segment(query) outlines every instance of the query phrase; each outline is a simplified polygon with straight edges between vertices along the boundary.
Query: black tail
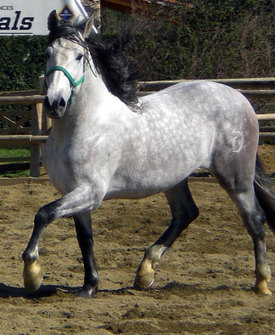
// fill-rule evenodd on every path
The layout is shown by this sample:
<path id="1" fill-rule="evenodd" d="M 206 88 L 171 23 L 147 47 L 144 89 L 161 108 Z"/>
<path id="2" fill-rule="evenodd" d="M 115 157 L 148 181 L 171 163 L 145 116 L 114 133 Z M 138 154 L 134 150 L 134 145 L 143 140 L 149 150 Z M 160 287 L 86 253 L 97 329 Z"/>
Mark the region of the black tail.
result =
<path id="1" fill-rule="evenodd" d="M 257 156 L 256 164 L 256 168 L 254 186 L 255 191 L 257 199 L 260 205 L 264 211 L 266 216 L 266 220 L 268 224 L 275 235 L 275 193 L 272 188 L 275 183 L 265 174 L 260 161 Z"/>

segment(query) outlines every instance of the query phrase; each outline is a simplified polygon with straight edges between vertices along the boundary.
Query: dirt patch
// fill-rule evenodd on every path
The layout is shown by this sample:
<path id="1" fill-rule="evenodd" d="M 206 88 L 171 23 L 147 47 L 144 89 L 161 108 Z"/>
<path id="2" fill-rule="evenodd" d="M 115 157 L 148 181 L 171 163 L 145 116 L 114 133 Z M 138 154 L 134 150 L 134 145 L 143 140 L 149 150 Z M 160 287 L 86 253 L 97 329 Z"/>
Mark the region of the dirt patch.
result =
<path id="1" fill-rule="evenodd" d="M 45 277 L 42 288 L 35 298 L 28 296 L 23 288 L 21 255 L 31 234 L 34 215 L 40 206 L 60 196 L 49 183 L 37 184 L 30 182 L 0 187 L 0 237 L 1 243 L 0 266 L 0 334 L 50 334 L 212 334 L 267 334 L 275 334 L 275 296 L 265 297 L 256 295 L 251 289 L 254 283 L 254 261 L 252 243 L 232 202 L 218 184 L 199 181 L 190 182 L 191 191 L 200 209 L 200 216 L 178 240 L 164 258 L 157 270 L 157 278 L 153 288 L 147 291 L 137 291 L 132 288 L 136 269 L 143 255 L 145 248 L 152 244 L 166 228 L 170 221 L 170 215 L 165 198 L 160 195 L 137 201 L 119 200 L 111 200 L 104 203 L 102 207 L 93 214 L 93 220 L 95 240 L 95 253 L 99 269 L 100 281 L 98 294 L 92 299 L 87 300 L 75 297 L 75 292 L 83 283 L 83 267 L 72 220 L 68 219 L 57 220 L 48 227 L 41 241 L 40 262 L 43 267 Z M 267 172 L 271 174 L 275 172 L 274 146 L 260 146 L 260 155 L 264 160 Z M 267 226 L 266 231 L 266 239 L 271 270 L 275 273 L 275 239 Z M 275 293 L 275 279 L 270 284 L 270 288 Z"/>

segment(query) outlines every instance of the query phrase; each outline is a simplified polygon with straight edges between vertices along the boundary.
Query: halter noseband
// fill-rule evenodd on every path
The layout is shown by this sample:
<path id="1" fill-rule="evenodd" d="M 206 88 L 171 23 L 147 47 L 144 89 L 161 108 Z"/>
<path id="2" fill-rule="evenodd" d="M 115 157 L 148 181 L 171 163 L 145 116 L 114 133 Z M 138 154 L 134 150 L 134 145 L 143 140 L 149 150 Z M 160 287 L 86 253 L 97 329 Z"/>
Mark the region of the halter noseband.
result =
<path id="1" fill-rule="evenodd" d="M 46 79 L 51 73 L 55 71 L 59 71 L 63 72 L 70 82 L 72 87 L 71 92 L 71 93 L 68 103 L 69 101 L 69 105 L 72 102 L 75 94 L 75 88 L 77 87 L 84 81 L 85 77 L 85 57 L 83 57 L 83 74 L 81 78 L 77 81 L 75 81 L 73 77 L 71 75 L 64 67 L 60 66 L 54 66 L 48 70 L 45 74 Z"/>

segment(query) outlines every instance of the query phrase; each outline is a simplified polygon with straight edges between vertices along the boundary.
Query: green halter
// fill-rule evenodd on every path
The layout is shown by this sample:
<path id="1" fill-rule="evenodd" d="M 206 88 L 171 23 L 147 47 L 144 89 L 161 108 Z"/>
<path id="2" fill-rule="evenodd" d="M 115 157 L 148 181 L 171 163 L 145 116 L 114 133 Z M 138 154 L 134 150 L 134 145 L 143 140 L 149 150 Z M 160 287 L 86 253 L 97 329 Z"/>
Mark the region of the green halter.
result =
<path id="1" fill-rule="evenodd" d="M 71 93 L 69 100 L 69 102 L 70 104 L 73 100 L 75 93 L 75 88 L 81 84 L 84 80 L 85 76 L 85 61 L 83 57 L 83 74 L 81 78 L 77 81 L 75 81 L 73 77 L 71 75 L 64 67 L 60 66 L 55 66 L 51 68 L 45 73 L 45 77 L 47 78 L 52 72 L 56 71 L 60 71 L 64 73 L 69 80 L 72 86 Z"/>

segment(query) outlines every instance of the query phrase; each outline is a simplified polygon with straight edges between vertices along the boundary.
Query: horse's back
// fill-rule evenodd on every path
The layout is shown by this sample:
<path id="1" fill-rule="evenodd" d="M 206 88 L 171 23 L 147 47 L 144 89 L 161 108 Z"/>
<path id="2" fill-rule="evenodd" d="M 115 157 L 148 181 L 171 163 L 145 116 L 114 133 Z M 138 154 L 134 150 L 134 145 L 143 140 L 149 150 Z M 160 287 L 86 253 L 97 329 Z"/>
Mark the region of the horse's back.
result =
<path id="1" fill-rule="evenodd" d="M 186 114 L 190 109 L 193 115 L 196 113 L 201 113 L 217 118 L 219 114 L 229 118 L 236 115 L 247 113 L 255 116 L 253 109 L 247 99 L 238 91 L 226 85 L 214 82 L 206 81 L 188 81 L 184 82 L 181 82 L 147 96 L 141 98 L 140 102 L 143 109 L 145 111 L 163 106 L 181 107 Z"/>
<path id="2" fill-rule="evenodd" d="M 255 156 L 258 140 L 258 123 L 255 112 L 247 99 L 238 91 L 228 86 L 214 82 L 202 81 L 195 81 L 193 82 L 182 82 L 145 97 L 141 98 L 141 105 L 145 113 L 159 113 L 161 117 L 180 121 L 182 138 L 187 145 L 193 143 L 193 147 L 198 150 L 197 146 L 204 148 L 205 157 L 203 167 L 210 167 L 212 164 L 213 157 L 221 157 L 228 155 L 233 158 L 241 156 L 246 149 L 251 153 L 251 157 Z"/>
<path id="3" fill-rule="evenodd" d="M 202 81 L 193 81 L 191 82 L 182 82 L 142 98 L 141 103 L 144 113 L 158 113 L 163 117 L 180 120 L 183 131 L 191 132 L 202 131 L 206 130 L 208 135 L 214 135 L 217 142 L 229 142 L 235 135 L 235 138 L 242 134 L 243 139 L 249 141 L 253 138 L 255 142 L 258 138 L 258 123 L 255 112 L 247 99 L 238 91 L 228 86 L 214 82 Z M 243 141 L 235 141 L 240 143 Z"/>

